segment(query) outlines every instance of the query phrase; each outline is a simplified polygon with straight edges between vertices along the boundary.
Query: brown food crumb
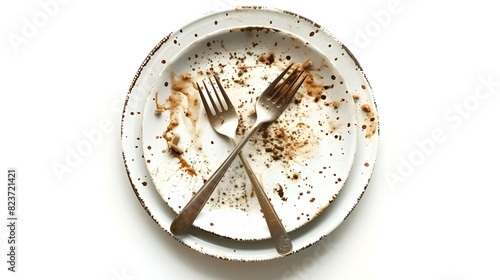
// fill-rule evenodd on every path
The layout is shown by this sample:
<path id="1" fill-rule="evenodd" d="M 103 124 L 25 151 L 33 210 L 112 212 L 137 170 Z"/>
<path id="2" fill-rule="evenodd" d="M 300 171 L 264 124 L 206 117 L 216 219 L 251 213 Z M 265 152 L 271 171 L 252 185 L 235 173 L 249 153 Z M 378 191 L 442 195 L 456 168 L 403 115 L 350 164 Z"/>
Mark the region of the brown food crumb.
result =
<path id="1" fill-rule="evenodd" d="M 174 152 L 180 155 L 181 154 L 183 154 L 183 150 L 180 147 L 173 143 L 170 143 L 169 146 L 171 153 Z"/>
<path id="2" fill-rule="evenodd" d="M 283 187 L 279 184 L 278 183 L 278 187 L 273 190 L 278 194 L 282 201 L 287 201 L 288 198 L 284 196 L 284 194 Z"/>
<path id="3" fill-rule="evenodd" d="M 186 170 L 188 174 L 192 176 L 193 175 L 197 175 L 197 174 L 196 170 L 192 168 L 192 167 L 184 158 L 179 155 L 177 155 L 177 158 L 181 161 L 179 162 L 182 168 Z"/>
<path id="4" fill-rule="evenodd" d="M 155 97 L 155 106 L 156 104 L 155 112 L 153 113 L 158 114 L 159 114 L 165 111 L 168 108 L 163 104 L 159 104 L 158 99 L 158 92 L 156 92 Z"/>
<path id="5" fill-rule="evenodd" d="M 302 68 L 305 69 L 306 69 L 312 66 L 313 64 L 314 63 L 310 60 L 308 60 L 302 64 Z"/>
<path id="6" fill-rule="evenodd" d="M 172 139 L 172 143 L 175 145 L 177 145 L 180 139 L 180 136 L 177 134 L 175 134 Z"/>
<path id="7" fill-rule="evenodd" d="M 266 56 L 265 54 L 261 55 L 258 60 L 260 62 L 264 63 L 269 66 L 273 64 L 275 60 L 275 54 L 271 52 L 270 54 Z"/>
<path id="8" fill-rule="evenodd" d="M 361 108 L 364 112 L 368 113 L 371 112 L 371 107 L 367 104 L 363 104 L 362 106 L 361 104 Z"/>

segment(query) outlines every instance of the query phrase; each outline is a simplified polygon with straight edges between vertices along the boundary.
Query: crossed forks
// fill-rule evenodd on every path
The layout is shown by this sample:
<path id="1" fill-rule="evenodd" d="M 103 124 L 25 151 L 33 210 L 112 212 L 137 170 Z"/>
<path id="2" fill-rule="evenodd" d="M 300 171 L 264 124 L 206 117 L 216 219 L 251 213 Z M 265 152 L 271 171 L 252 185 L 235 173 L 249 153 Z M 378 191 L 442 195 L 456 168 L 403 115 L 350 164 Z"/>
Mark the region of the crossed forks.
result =
<path id="1" fill-rule="evenodd" d="M 205 82 L 203 81 L 209 100 L 204 96 L 202 89 L 197 82 L 198 91 L 210 122 L 215 131 L 229 138 L 235 147 L 233 151 L 188 203 L 171 224 L 171 232 L 175 235 L 181 235 L 185 233 L 197 217 L 227 170 L 238 154 L 248 175 L 258 199 L 276 249 L 279 254 L 285 255 L 292 251 L 292 244 L 288 235 L 261 185 L 247 161 L 240 152 L 250 138 L 263 124 L 273 122 L 280 116 L 307 77 L 304 71 L 293 70 L 285 80 L 281 82 L 282 78 L 287 74 L 293 65 L 291 64 L 266 88 L 259 98 L 255 106 L 257 117 L 256 122 L 239 144 L 235 143 L 235 137 L 239 119 L 236 110 L 232 104 L 218 78 L 215 74 L 216 87 L 210 78 L 210 83 L 216 98 L 212 97 Z"/>

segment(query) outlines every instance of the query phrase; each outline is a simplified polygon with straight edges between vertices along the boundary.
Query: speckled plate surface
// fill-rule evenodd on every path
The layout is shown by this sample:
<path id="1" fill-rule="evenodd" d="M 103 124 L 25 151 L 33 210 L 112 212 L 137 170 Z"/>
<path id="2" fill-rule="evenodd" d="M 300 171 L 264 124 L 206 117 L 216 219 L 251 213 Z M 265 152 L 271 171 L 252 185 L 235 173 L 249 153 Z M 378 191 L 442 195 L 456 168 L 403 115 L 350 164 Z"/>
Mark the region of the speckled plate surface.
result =
<path id="1" fill-rule="evenodd" d="M 318 103 L 332 110 L 334 115 L 339 113 L 324 104 L 323 95 L 327 103 L 337 101 L 335 87 L 341 87 L 340 80 L 345 90 L 337 94 L 345 94 L 345 102 L 336 109 L 352 107 L 340 116 L 346 117 L 354 111 L 355 117 L 351 124 L 351 133 L 344 136 L 353 135 L 356 143 L 347 146 L 355 151 L 352 168 L 347 161 L 350 170 L 344 178 L 340 177 L 344 186 L 331 205 L 323 210 L 322 214 L 306 223 L 289 226 L 298 228 L 290 233 L 294 246 L 294 253 L 318 241 L 337 227 L 349 214 L 358 202 L 368 183 L 374 165 L 378 140 L 378 118 L 370 86 L 357 62 L 347 49 L 319 25 L 292 13 L 271 9 L 250 7 L 210 14 L 178 31 L 173 33 L 159 43 L 145 60 L 133 82 L 124 109 L 122 124 L 122 140 L 124 160 L 132 186 L 141 203 L 154 220 L 168 233 L 170 224 L 176 214 L 174 210 L 178 205 L 167 206 L 168 196 L 158 194 L 147 168 L 148 154 L 155 144 L 147 145 L 145 141 L 164 141 L 162 130 L 155 132 L 152 139 L 147 139 L 142 134 L 143 121 L 152 117 L 159 123 L 167 121 L 170 113 L 155 115 L 148 106 L 154 103 L 149 97 L 158 90 L 158 101 L 164 101 L 173 91 L 168 89 L 183 79 L 182 74 L 192 74 L 183 78 L 197 80 L 206 79 L 207 66 L 213 64 L 214 71 L 222 71 L 217 59 L 207 63 L 211 57 L 205 56 L 206 60 L 192 61 L 196 51 L 185 57 L 181 39 L 188 35 L 195 38 L 210 38 L 201 49 L 212 48 L 214 43 L 221 48 L 227 48 L 231 45 L 222 44 L 219 40 L 228 34 L 227 27 L 243 34 L 257 31 L 247 31 L 249 26 L 275 33 L 280 29 L 286 40 L 292 40 L 316 54 L 314 64 L 311 71 L 316 83 L 322 83 L 325 87 L 338 82 L 333 88 L 323 89 L 326 94 L 320 94 L 317 102 L 303 91 L 302 101 L 298 102 L 296 110 L 309 102 L 321 114 L 325 113 L 323 107 L 320 111 Z M 275 250 L 271 241 L 267 239 L 243 242 L 220 237 L 204 230 L 193 228 L 187 235 L 176 238 L 184 244 L 196 250 L 209 255 L 226 259 L 246 261 L 265 260 L 279 257 Z M 244 86 L 252 81 L 263 86 L 264 76 L 273 76 L 289 61 L 303 62 L 308 51 L 292 51 L 296 49 L 290 43 L 290 59 L 281 49 L 274 49 L 275 59 L 271 64 L 268 49 L 261 54 L 249 50 L 246 65 L 251 61 L 262 66 L 254 67 L 239 77 L 249 73 L 250 77 L 241 81 L 241 88 L 231 93 L 233 101 L 236 105 L 241 97 L 249 91 L 254 91 L 259 94 L 257 86 L 249 88 Z M 215 145 L 221 154 L 230 150 L 230 146 L 219 136 L 213 134 L 202 138 L 202 145 Z M 263 163 L 284 164 L 281 160 L 270 161 L 268 152 L 255 153 L 253 145 L 244 150 L 249 155 L 254 153 L 253 159 L 259 158 Z M 225 85 L 233 84 L 232 77 L 238 76 L 236 61 L 233 65 L 220 73 Z M 267 193 L 276 201 L 283 201 L 283 197 L 291 199 L 292 195 L 284 196 L 290 188 L 284 189 L 282 194 L 271 183 Z M 200 108 L 196 121 L 191 122 L 192 112 L 187 112 L 184 127 L 189 127 L 189 123 L 202 123 L 205 115 Z M 287 169 L 280 165 L 280 169 L 286 177 L 291 174 L 293 179 L 295 171 L 302 171 L 295 180 L 304 175 L 304 168 Z M 183 63 L 187 66 L 172 74 L 162 70 L 173 63 Z M 338 131 L 331 126 L 323 124 L 323 134 L 320 139 Z M 333 168 L 335 161 L 330 159 L 329 165 L 320 164 L 314 165 L 317 173 L 321 174 L 317 167 Z M 295 193 L 296 197 L 304 197 L 303 201 L 310 201 L 313 197 L 307 197 L 307 186 L 303 185 L 305 192 L 301 195 Z M 171 164 L 178 174 L 184 172 L 178 163 L 171 159 Z M 241 114 L 249 113 L 249 108 L 244 104 L 238 109 Z M 210 133 L 211 129 L 206 122 L 201 130 L 205 133 Z M 334 187 L 339 184 L 330 177 L 328 181 Z M 236 162 L 233 172 L 242 173 Z M 257 204 L 246 205 L 248 209 L 259 208 Z M 189 82 L 181 85 L 189 89 L 193 85 Z M 306 153 L 306 156 L 319 156 L 316 152 Z M 235 179 L 243 181 L 244 177 L 236 174 Z M 171 154 L 162 151 L 158 153 L 166 157 Z M 198 26 L 199 22 L 211 23 L 210 25 Z M 294 214 L 284 219 L 301 217 Z M 264 181 L 269 180 L 268 175 L 262 175 Z M 171 51 L 176 46 L 180 48 L 178 52 Z M 257 135 L 254 141 L 261 139 L 263 135 Z M 228 236 L 227 231 L 221 231 L 221 235 Z M 322 71 L 329 71 L 330 76 L 326 76 Z M 255 234 L 247 239 L 258 239 Z M 311 117 L 306 115 L 304 120 L 310 121 Z M 202 169 L 193 169 L 203 175 Z M 266 237 L 263 229 L 260 237 Z M 190 132 L 183 136 L 194 135 Z M 182 139 L 178 144 L 182 148 Z M 207 211 L 207 215 L 215 211 Z M 251 124 L 250 117 L 247 125 Z M 297 162 L 304 164 L 303 160 Z M 195 30 L 190 28 L 196 26 Z"/>
<path id="2" fill-rule="evenodd" d="M 357 122 L 354 101 L 341 75 L 320 49 L 293 34 L 271 24 L 272 28 L 255 26 L 256 22 L 246 19 L 250 27 L 243 27 L 229 20 L 215 20 L 206 18 L 185 27 L 182 33 L 176 34 L 176 44 L 170 47 L 170 51 L 176 54 L 172 59 L 165 59 L 165 66 L 149 95 L 143 114 L 143 150 L 150 177 L 162 198 L 176 213 L 180 212 L 192 197 L 229 154 L 233 147 L 229 141 L 215 132 L 210 125 L 196 87 L 196 82 L 208 81 L 211 72 L 216 72 L 240 116 L 239 139 L 254 123 L 255 100 L 269 84 L 291 62 L 313 64 L 307 68 L 309 77 L 297 94 L 294 101 L 277 121 L 255 135 L 243 151 L 261 180 L 263 186 L 286 230 L 291 231 L 299 228 L 319 215 L 335 198 L 348 178 L 355 156 L 357 140 Z M 252 240 L 270 238 L 269 231 L 261 213 L 259 204 L 241 162 L 237 158 L 193 224 L 210 233 L 237 240 Z M 170 147 L 177 134 L 176 151 Z"/>

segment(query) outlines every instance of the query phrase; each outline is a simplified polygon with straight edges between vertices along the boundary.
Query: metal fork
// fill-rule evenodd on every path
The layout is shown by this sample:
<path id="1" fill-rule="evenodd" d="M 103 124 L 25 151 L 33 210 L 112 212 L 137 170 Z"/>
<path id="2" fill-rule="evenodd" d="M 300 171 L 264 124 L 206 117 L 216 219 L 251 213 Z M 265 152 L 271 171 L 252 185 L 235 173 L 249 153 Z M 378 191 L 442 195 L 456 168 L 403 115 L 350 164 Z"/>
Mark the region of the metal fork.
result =
<path id="1" fill-rule="evenodd" d="M 255 132 L 264 124 L 273 122 L 280 116 L 302 84 L 307 77 L 307 74 L 303 76 L 304 71 L 298 72 L 297 68 L 280 84 L 281 79 L 288 73 L 293 64 L 291 64 L 266 88 L 257 101 L 255 107 L 257 118 L 255 123 L 248 133 L 236 147 L 233 151 L 221 165 L 186 205 L 172 222 L 170 229 L 173 234 L 178 236 L 184 234 L 192 224 L 206 203 L 225 173 L 241 150 Z"/>
<path id="2" fill-rule="evenodd" d="M 196 83 L 199 93 L 210 123 L 215 131 L 225 136 L 230 139 L 234 146 L 236 146 L 235 138 L 239 120 L 237 112 L 227 95 L 217 75 L 213 75 L 217 86 L 209 79 L 214 94 L 211 94 L 204 80 L 203 83 L 208 100 L 205 96 L 200 85 Z M 266 222 L 276 249 L 279 254 L 284 255 L 290 253 L 293 247 L 289 237 L 275 210 L 269 200 L 263 188 L 246 159 L 240 151 L 239 157 L 251 182 L 262 210 Z"/>

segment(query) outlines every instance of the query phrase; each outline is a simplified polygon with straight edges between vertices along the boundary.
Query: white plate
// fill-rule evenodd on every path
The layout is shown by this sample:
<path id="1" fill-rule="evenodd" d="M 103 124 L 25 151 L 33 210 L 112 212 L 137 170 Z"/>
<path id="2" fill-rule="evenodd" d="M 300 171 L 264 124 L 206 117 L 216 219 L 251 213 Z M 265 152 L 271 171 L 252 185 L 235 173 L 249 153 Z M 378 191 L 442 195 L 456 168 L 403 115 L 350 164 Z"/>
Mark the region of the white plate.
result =
<path id="1" fill-rule="evenodd" d="M 282 26 L 256 27 L 258 23 L 249 18 L 242 22 L 234 22 L 229 15 L 215 22 L 210 17 L 201 19 L 183 28 L 181 32 L 175 33 L 176 44 L 170 47 L 164 57 L 165 66 L 149 95 L 143 114 L 143 152 L 152 181 L 165 202 L 178 214 L 232 150 L 232 144 L 212 129 L 200 100 L 196 85 L 208 80 L 211 72 L 216 72 L 240 116 L 239 139 L 251 127 L 255 119 L 252 113 L 256 99 L 275 77 L 292 62 L 299 63 L 310 61 L 313 65 L 308 68 L 309 77 L 296 95 L 296 99 L 281 116 L 264 131 L 258 132 L 243 151 L 260 178 L 263 186 L 286 230 L 291 231 L 303 226 L 324 211 L 335 198 L 347 179 L 354 160 L 357 142 L 356 111 L 352 96 L 341 75 L 320 49 L 289 32 L 282 30 Z M 242 165 L 238 158 L 226 174 L 194 223 L 197 227 L 217 235 L 237 240 L 253 240 L 270 238 L 269 231 L 261 213 L 259 204 Z M 183 151 L 181 155 L 174 151 L 170 153 L 167 139 L 179 135 L 178 147 Z M 168 107 L 163 113 L 156 112 L 158 107 Z"/>
<path id="2" fill-rule="evenodd" d="M 287 30 L 321 51 L 329 61 L 342 76 L 344 83 L 348 88 L 351 95 L 356 96 L 356 112 L 359 125 L 356 127 L 358 131 L 356 157 L 348 180 L 335 200 L 321 215 L 300 228 L 290 233 L 294 247 L 294 253 L 315 243 L 335 229 L 349 214 L 357 204 L 368 184 L 374 166 L 378 141 L 378 117 L 371 89 L 358 63 L 349 51 L 319 25 L 292 13 L 274 9 L 256 8 L 238 8 L 234 10 L 214 13 L 205 16 L 201 21 L 238 26 L 247 26 L 252 25 Z M 146 58 L 133 81 L 124 109 L 122 121 L 122 141 L 124 161 L 132 187 L 142 205 L 155 221 L 169 234 L 169 227 L 176 213 L 170 209 L 156 190 L 147 170 L 142 151 L 143 142 L 141 129 L 149 92 L 165 66 L 161 60 L 171 61 L 173 52 L 169 49 L 177 44 L 179 35 L 190 31 L 184 28 L 162 40 Z M 225 259 L 245 261 L 267 260 L 280 257 L 270 240 L 264 240 L 244 242 L 221 238 L 207 232 L 193 228 L 187 235 L 176 238 L 188 247 L 208 255 Z M 202 34 L 209 34 L 212 27 L 207 26 L 191 32 Z M 363 108 L 370 108 L 370 112 L 366 112 Z"/>

